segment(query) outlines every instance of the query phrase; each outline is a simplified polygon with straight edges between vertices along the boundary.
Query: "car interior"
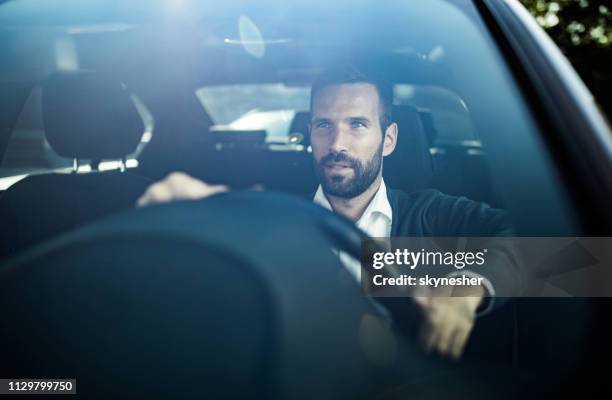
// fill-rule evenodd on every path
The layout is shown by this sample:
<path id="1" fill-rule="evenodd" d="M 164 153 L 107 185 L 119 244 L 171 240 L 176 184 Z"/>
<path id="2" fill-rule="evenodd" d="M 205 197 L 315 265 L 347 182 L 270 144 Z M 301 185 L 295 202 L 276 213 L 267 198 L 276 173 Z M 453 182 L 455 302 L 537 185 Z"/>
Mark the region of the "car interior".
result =
<path id="1" fill-rule="evenodd" d="M 0 341 L 4 376 L 77 376 L 90 397 L 171 397 L 181 388 L 185 398 L 206 393 L 208 398 L 405 398 L 442 398 L 454 392 L 480 398 L 514 398 L 519 393 L 561 393 L 570 389 L 566 379 L 595 352 L 597 340 L 592 333 L 594 312 L 588 299 L 513 299 L 499 311 L 481 318 L 460 364 L 420 353 L 415 346 L 417 311 L 396 298 L 387 300 L 389 309 L 402 315 L 392 329 L 385 315 L 362 293 L 327 249 L 337 247 L 359 259 L 362 233 L 350 223 L 310 204 L 317 185 L 309 139 L 309 87 L 320 70 L 345 61 L 383 71 L 395 87 L 392 119 L 400 126 L 397 149 L 383 161 L 386 185 L 409 192 L 430 188 L 512 211 L 522 206 L 507 201 L 497 170 L 488 149 L 498 150 L 476 125 L 482 109 L 475 110 L 461 86 L 461 71 L 444 60 L 444 49 L 457 44 L 452 37 L 436 48 L 438 38 L 413 32 L 401 38 L 403 28 L 380 34 L 370 31 L 379 16 L 361 17 L 371 29 L 361 33 L 337 31 L 324 21 L 312 27 L 313 15 L 297 9 L 256 9 L 230 7 L 219 15 L 207 10 L 193 26 L 190 19 L 177 26 L 164 19 L 137 15 L 129 23 L 96 21 L 73 24 L 68 16 L 57 25 L 0 29 L 0 45 L 6 50 L 0 69 L 0 264 L 0 302 L 4 321 Z M 230 185 L 236 191 L 199 202 L 186 202 L 136 209 L 136 201 L 148 187 L 176 170 L 203 180 Z M 264 192 L 249 190 L 255 185 L 263 186 Z"/>
<path id="2" fill-rule="evenodd" d="M 107 171 L 92 170 L 85 173 L 56 172 L 29 176 L 8 188 L 3 195 L 1 208 L 4 231 L 2 256 L 22 249 L 113 212 L 133 207 L 136 200 L 155 179 L 175 170 L 186 171 L 211 183 L 228 183 L 235 187 L 244 187 L 250 184 L 262 184 L 266 187 L 305 196 L 312 195 L 317 186 L 308 149 L 308 111 L 297 111 L 285 136 L 298 134 L 302 141 L 294 146 L 279 150 L 265 145 L 265 131 L 212 131 L 187 139 L 189 143 L 174 153 L 180 156 L 162 168 L 160 161 L 146 157 L 154 151 L 158 140 L 156 136 L 137 168 L 126 168 L 126 157 L 135 152 L 143 135 L 144 125 L 127 90 L 121 88 L 122 83 L 96 73 L 73 73 L 53 76 L 41 86 L 41 112 L 45 139 L 54 154 L 78 164 L 79 160 L 90 160 L 91 165 L 99 165 L 101 160 L 122 160 L 118 169 Z M 427 188 L 435 188 L 445 193 L 464 196 L 496 206 L 502 203 L 493 192 L 483 155 L 472 142 L 458 141 L 447 143 L 439 140 L 431 123 L 431 114 L 407 104 L 393 106 L 393 119 L 405 134 L 401 138 L 395 151 L 385 160 L 384 177 L 389 186 L 409 192 Z M 38 205 L 39 198 L 47 199 L 44 209 Z"/>

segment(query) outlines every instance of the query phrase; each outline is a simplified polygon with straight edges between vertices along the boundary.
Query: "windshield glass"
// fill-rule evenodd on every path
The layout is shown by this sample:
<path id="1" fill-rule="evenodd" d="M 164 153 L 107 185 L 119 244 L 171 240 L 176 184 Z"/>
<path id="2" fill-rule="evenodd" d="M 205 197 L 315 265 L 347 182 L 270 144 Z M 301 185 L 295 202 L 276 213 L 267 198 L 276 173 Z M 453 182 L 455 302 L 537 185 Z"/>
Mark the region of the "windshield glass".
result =
<path id="1" fill-rule="evenodd" d="M 534 228 L 533 220 L 547 220 L 546 227 L 555 230 L 569 223 L 566 200 L 532 115 L 514 77 L 474 7 L 466 1 L 412 1 L 357 7 L 342 1 L 316 8 L 273 1 L 255 5 L 243 1 L 227 7 L 211 7 L 208 2 L 153 2 L 160 7 L 137 1 L 107 9 L 102 1 L 76 2 L 67 0 L 61 13 L 44 1 L 25 0 L 5 3 L 0 8 L 0 39 L 3 46 L 1 77 L 4 82 L 43 82 L 54 74 L 78 71 L 97 71 L 112 75 L 140 99 L 156 124 L 143 139 L 152 141 L 143 155 L 142 171 L 159 176 L 177 167 L 171 160 L 197 159 L 198 143 L 211 133 L 259 131 L 269 144 L 298 143 L 308 149 L 310 86 L 317 74 L 331 66 L 349 62 L 377 71 L 393 84 L 395 111 L 403 122 L 399 124 L 399 143 L 410 138 L 414 111 L 436 169 L 417 186 L 427 186 L 504 207 L 505 192 L 518 199 L 522 209 L 515 215 L 518 225 Z M 60 160 L 44 140 L 44 127 L 21 122 L 13 129 L 0 174 L 9 178 L 3 189 L 28 172 L 41 172 L 41 156 L 48 170 L 71 165 L 71 160 Z M 404 169 L 389 161 L 388 173 L 394 185 L 413 190 L 405 171 L 413 169 L 410 157 L 403 159 Z M 535 188 L 537 197 L 548 204 L 545 212 L 527 203 Z M 32 159 L 19 141 L 34 143 L 40 157 Z M 143 6 L 147 13 L 135 12 Z"/>
<path id="2" fill-rule="evenodd" d="M 191 393 L 208 398 L 402 398 L 427 393 L 442 399 L 473 390 L 476 398 L 495 398 L 546 368 L 540 393 L 569 373 L 562 367 L 579 365 L 575 342 L 589 343 L 581 318 L 590 318 L 590 309 L 557 307 L 552 313 L 530 296 L 587 296 L 597 289 L 610 296 L 609 268 L 598 260 L 603 241 L 574 241 L 586 211 L 572 185 L 582 177 L 562 175 L 561 163 L 583 148 L 565 148 L 555 118 L 527 67 L 533 66 L 511 53 L 509 33 L 493 28 L 497 8 L 510 14 L 516 1 L 439 0 L 53 0 L 0 0 L 0 315 L 9 322 L 0 323 L 0 375 L 26 379 L 42 376 L 79 380 L 79 393 L 88 398 L 89 385 L 98 386 L 97 397 L 157 397 L 171 397 L 187 385 Z M 32 359 L 32 373 L 3 373 Z M 548 358 L 532 362 L 531 351 L 539 348 Z M 466 364 L 452 364 L 437 356 L 459 359 L 465 353 Z"/>

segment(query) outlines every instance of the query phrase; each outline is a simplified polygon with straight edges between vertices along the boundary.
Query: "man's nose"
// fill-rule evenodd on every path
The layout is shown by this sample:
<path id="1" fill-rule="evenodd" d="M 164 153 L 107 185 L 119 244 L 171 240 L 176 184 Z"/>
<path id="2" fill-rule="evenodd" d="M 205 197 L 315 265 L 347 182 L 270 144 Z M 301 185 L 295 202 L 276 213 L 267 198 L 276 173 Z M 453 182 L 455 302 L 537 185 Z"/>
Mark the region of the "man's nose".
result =
<path id="1" fill-rule="evenodd" d="M 347 151 L 349 148 L 349 141 L 350 139 L 348 133 L 344 128 L 340 126 L 336 126 L 332 133 L 330 144 L 330 150 L 336 152 Z"/>

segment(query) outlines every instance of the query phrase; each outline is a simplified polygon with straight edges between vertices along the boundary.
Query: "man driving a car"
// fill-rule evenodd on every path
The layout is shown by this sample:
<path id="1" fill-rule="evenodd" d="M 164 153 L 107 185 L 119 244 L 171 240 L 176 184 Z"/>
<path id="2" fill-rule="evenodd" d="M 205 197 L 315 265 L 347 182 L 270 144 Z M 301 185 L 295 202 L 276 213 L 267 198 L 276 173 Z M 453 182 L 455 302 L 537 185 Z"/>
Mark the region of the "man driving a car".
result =
<path id="1" fill-rule="evenodd" d="M 310 139 L 316 173 L 320 184 L 312 201 L 351 220 L 371 237 L 490 235 L 502 235 L 508 233 L 510 228 L 504 212 L 467 199 L 448 196 L 434 190 L 425 190 L 409 194 L 387 187 L 382 175 L 385 157 L 391 154 L 396 146 L 400 128 L 391 118 L 393 91 L 391 84 L 365 73 L 352 66 L 344 66 L 326 71 L 317 78 L 311 89 L 311 108 Z M 495 287 L 485 277 L 483 285 L 471 286 L 441 287 L 434 289 L 437 293 L 413 299 L 423 312 L 424 318 L 421 335 L 425 349 L 458 359 L 463 352 L 478 313 L 483 307 L 485 298 L 495 294 Z M 182 173 L 175 173 L 149 187 L 138 202 L 139 206 L 182 199 L 198 199 L 229 190 L 226 186 L 208 184 Z M 360 279 L 359 265 L 343 259 L 343 263 L 356 278 Z"/>

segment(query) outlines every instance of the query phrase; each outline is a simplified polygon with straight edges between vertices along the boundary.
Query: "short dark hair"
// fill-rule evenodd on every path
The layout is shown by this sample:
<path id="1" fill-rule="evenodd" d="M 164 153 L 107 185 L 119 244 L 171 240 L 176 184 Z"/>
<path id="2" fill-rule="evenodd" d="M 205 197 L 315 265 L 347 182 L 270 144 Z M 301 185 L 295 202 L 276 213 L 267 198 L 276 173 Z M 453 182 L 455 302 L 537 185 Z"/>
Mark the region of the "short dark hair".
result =
<path id="1" fill-rule="evenodd" d="M 344 65 L 327 69 L 317 76 L 311 88 L 310 99 L 310 111 L 312 115 L 313 105 L 315 96 L 323 89 L 330 86 L 345 84 L 360 83 L 365 83 L 373 85 L 377 90 L 379 98 L 379 104 L 380 124 L 383 135 L 392 121 L 393 87 L 391 83 L 374 73 L 366 73 L 353 65 Z"/>

